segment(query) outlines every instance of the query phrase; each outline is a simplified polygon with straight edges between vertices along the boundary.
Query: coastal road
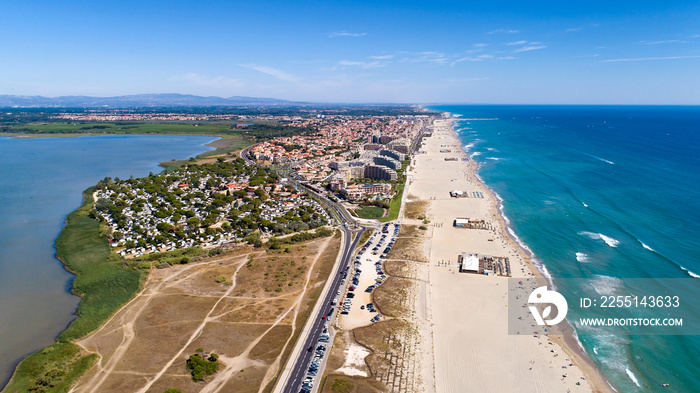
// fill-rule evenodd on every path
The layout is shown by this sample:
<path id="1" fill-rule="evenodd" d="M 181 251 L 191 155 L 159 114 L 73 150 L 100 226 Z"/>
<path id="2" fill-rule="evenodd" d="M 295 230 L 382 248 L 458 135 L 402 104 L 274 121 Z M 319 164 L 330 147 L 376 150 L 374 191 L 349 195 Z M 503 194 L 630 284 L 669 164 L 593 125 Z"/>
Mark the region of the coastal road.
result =
<path id="1" fill-rule="evenodd" d="M 327 315 L 331 307 L 337 308 L 337 306 L 330 306 L 331 302 L 337 295 L 345 268 L 349 266 L 353 255 L 362 234 L 366 230 L 363 228 L 352 230 L 344 226 L 341 230 L 345 233 L 341 252 L 342 256 L 336 270 L 329 279 L 331 282 L 324 298 L 319 299 L 321 305 L 317 314 L 311 316 L 312 326 L 305 337 L 299 337 L 298 341 L 304 342 L 300 350 L 296 352 L 293 350 L 290 356 L 297 355 L 296 359 L 290 359 L 291 370 L 286 381 L 278 381 L 281 383 L 275 391 L 287 393 L 296 393 L 300 391 L 302 382 L 306 376 L 308 368 L 316 351 L 308 351 L 307 348 L 311 347 L 316 348 L 325 323 L 333 319 L 338 310 L 334 310 L 331 316 Z M 324 371 L 320 369 L 314 383 L 314 387 L 318 384 Z M 332 343 L 323 344 L 327 347 L 326 356 L 330 353 Z M 322 319 L 325 314 L 327 319 Z M 299 343 L 295 346 L 299 349 Z"/>
<path id="2" fill-rule="evenodd" d="M 286 178 L 299 189 L 304 191 L 319 203 L 336 221 L 339 225 L 339 229 L 343 234 L 343 241 L 340 251 L 341 255 L 335 271 L 331 273 L 317 305 L 309 318 L 291 352 L 285 367 L 280 376 L 273 392 L 295 393 L 301 390 L 301 385 L 307 374 L 308 368 L 315 353 L 315 349 L 326 322 L 332 320 L 339 311 L 335 309 L 332 314 L 328 315 L 331 308 L 337 308 L 338 306 L 331 306 L 331 302 L 337 295 L 346 267 L 349 267 L 352 257 L 360 239 L 366 228 L 357 225 L 355 221 L 345 208 L 329 199 L 313 188 L 295 179 L 290 174 L 288 169 L 277 169 L 278 174 Z M 241 156 L 248 165 L 256 166 L 256 162 L 248 158 L 248 152 L 254 145 L 241 151 Z M 313 384 L 317 388 L 324 371 L 320 368 Z M 326 356 L 330 353 L 332 341 L 326 344 Z M 308 351 L 311 346 L 314 350 Z"/>

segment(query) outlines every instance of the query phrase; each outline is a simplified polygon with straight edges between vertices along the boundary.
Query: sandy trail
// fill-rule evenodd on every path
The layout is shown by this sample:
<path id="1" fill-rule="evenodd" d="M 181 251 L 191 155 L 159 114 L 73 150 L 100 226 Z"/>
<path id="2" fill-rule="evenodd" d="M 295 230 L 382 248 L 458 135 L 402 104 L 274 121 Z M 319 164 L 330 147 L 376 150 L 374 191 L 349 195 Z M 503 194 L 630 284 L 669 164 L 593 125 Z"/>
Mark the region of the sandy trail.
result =
<path id="1" fill-rule="evenodd" d="M 185 284 L 210 266 L 218 265 L 224 259 L 220 259 L 184 266 L 179 266 L 172 272 L 158 278 L 156 274 L 149 274 L 143 290 L 119 310 L 99 329 L 76 343 L 88 352 L 94 352 L 91 339 L 97 335 L 121 333 L 121 340 L 112 353 L 101 353 L 97 351 L 101 358 L 96 364 L 92 374 L 72 387 L 69 393 L 100 392 L 109 378 L 118 375 L 143 377 L 144 385 L 132 391 L 140 393 L 146 393 L 165 375 L 175 362 L 184 359 L 184 353 L 195 340 L 200 337 L 206 326 L 251 305 L 247 303 L 219 313 L 214 313 L 224 299 L 236 299 L 253 301 L 255 306 L 283 299 L 295 300 L 293 304 L 281 312 L 266 330 L 255 337 L 240 355 L 233 357 L 228 357 L 222 354 L 219 359 L 222 368 L 201 391 L 206 392 L 220 392 L 235 372 L 250 366 L 265 366 L 264 362 L 250 360 L 249 356 L 251 351 L 270 331 L 288 318 L 292 314 L 292 333 L 286 342 L 279 356 L 273 361 L 266 374 L 260 390 L 277 375 L 281 359 L 294 334 L 301 303 L 308 293 L 312 275 L 318 262 L 332 241 L 332 237 L 327 237 L 319 246 L 304 276 L 303 289 L 277 296 L 260 298 L 247 296 L 231 296 L 237 287 L 239 273 L 246 264 L 248 257 L 259 252 L 237 255 L 231 265 L 236 269 L 230 277 L 232 283 L 226 291 L 219 295 L 189 294 L 192 298 L 207 298 L 216 300 L 202 319 L 195 319 L 200 323 L 189 336 L 186 342 L 178 348 L 176 353 L 156 372 L 145 372 L 121 370 L 116 368 L 128 358 L 127 353 L 134 343 L 137 335 L 135 328 L 137 321 L 145 316 L 144 312 L 154 298 L 165 294 L 169 288 Z M 236 324 L 261 324 L 250 322 L 240 321 Z M 155 326 L 164 326 L 171 322 L 167 322 Z M 183 321 L 172 321 L 173 325 Z"/>
<path id="2" fill-rule="evenodd" d="M 167 276 L 160 282 L 154 286 L 149 284 L 152 276 L 150 274 L 144 285 L 145 290 L 139 293 L 108 320 L 97 330 L 87 337 L 75 343 L 87 351 L 91 353 L 85 344 L 86 340 L 101 332 L 116 318 L 121 318 L 125 320 L 119 329 L 113 329 L 112 332 L 119 330 L 123 332 L 122 342 L 103 367 L 102 360 L 96 364 L 99 371 L 90 381 L 80 387 L 80 391 L 96 391 L 113 371 L 131 344 L 135 336 L 134 327 L 134 321 L 138 318 L 154 296 L 159 295 L 162 291 L 164 286 L 176 277 L 185 274 L 197 265 L 190 265 Z M 69 392 L 74 392 L 78 390 L 78 385 L 74 385 Z"/>

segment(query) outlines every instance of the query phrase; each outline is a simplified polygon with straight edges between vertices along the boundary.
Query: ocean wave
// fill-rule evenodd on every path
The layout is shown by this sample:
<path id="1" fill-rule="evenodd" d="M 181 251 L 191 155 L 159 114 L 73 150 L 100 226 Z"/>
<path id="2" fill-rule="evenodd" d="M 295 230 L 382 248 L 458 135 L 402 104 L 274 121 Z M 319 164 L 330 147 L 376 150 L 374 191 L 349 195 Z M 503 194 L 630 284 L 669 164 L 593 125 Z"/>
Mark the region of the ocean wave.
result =
<path id="1" fill-rule="evenodd" d="M 581 202 L 584 207 L 589 207 L 588 204 L 584 203 L 585 202 Z"/>
<path id="2" fill-rule="evenodd" d="M 468 151 L 475 146 L 474 145 L 473 143 L 469 143 L 469 144 L 463 146 L 463 149 L 466 151 Z"/>
<path id="3" fill-rule="evenodd" d="M 678 266 L 683 270 L 686 271 L 689 276 L 696 278 L 700 278 L 700 275 L 697 274 L 681 265 Z"/>
<path id="4" fill-rule="evenodd" d="M 575 253 L 577 261 L 584 263 L 590 262 L 588 255 L 582 252 L 577 252 Z"/>
<path id="5" fill-rule="evenodd" d="M 618 246 L 620 243 L 618 240 L 600 233 L 596 233 L 584 231 L 577 233 L 580 235 L 589 237 L 590 239 L 597 240 L 602 240 L 609 246 L 614 248 Z"/>
<path id="6" fill-rule="evenodd" d="M 609 276 L 599 275 L 592 279 L 590 284 L 598 295 L 612 295 L 619 292 L 623 287 L 623 283 L 621 279 Z"/>
<path id="7" fill-rule="evenodd" d="M 501 160 L 501 158 L 495 157 L 486 157 L 487 160 L 492 160 L 497 161 Z"/>
<path id="8" fill-rule="evenodd" d="M 641 387 L 636 377 L 632 371 L 628 368 L 624 368 L 626 373 L 632 381 L 637 387 Z"/>
<path id="9" fill-rule="evenodd" d="M 470 158 L 474 158 L 473 157 L 481 155 L 481 152 L 475 152 L 471 154 L 470 153 Z"/>
<path id="10" fill-rule="evenodd" d="M 489 147 L 485 148 L 489 151 L 498 151 L 494 148 Z"/>
<path id="11" fill-rule="evenodd" d="M 650 251 L 655 252 L 657 251 L 655 250 L 643 242 L 641 240 L 637 239 L 639 242 L 643 247 L 644 248 Z"/>

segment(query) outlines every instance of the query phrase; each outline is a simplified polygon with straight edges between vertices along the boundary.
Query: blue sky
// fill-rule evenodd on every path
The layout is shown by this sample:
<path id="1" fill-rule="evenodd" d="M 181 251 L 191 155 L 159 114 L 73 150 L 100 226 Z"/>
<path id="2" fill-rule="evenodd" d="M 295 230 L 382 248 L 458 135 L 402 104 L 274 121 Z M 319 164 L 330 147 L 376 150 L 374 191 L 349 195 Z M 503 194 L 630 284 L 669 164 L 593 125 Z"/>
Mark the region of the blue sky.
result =
<path id="1" fill-rule="evenodd" d="M 494 103 L 515 104 L 700 104 L 700 3 L 696 1 L 485 1 L 213 1 L 0 1 L 0 94 L 59 96 L 64 95 L 106 96 L 147 93 L 175 93 L 223 96 L 241 95 L 321 102 Z"/>

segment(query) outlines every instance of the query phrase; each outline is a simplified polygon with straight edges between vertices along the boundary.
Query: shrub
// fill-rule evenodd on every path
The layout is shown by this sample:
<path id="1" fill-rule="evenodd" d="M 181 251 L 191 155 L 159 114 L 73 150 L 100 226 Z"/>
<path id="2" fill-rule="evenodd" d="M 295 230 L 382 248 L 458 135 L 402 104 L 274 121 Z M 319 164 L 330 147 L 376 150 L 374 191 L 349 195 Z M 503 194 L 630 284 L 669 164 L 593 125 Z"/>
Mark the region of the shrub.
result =
<path id="1" fill-rule="evenodd" d="M 186 363 L 187 368 L 191 370 L 192 380 L 197 381 L 203 379 L 207 375 L 213 374 L 218 371 L 219 365 L 216 361 L 211 361 L 204 359 L 200 356 L 196 354 L 190 356 Z"/>

